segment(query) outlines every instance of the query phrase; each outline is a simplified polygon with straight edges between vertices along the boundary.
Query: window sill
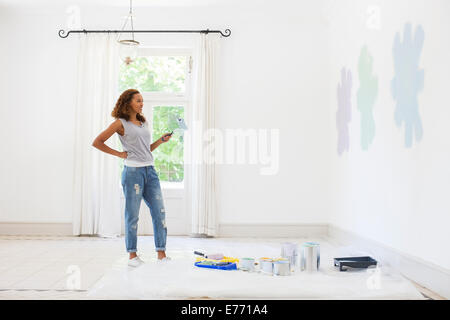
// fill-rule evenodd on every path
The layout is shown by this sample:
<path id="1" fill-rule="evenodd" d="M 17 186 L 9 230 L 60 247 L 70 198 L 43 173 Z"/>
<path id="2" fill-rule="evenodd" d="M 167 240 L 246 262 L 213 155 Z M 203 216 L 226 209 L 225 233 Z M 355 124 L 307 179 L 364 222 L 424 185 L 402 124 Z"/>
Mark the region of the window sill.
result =
<path id="1" fill-rule="evenodd" d="M 172 199 L 180 199 L 184 198 L 185 190 L 184 186 L 184 182 L 169 182 L 161 181 L 160 183 L 162 191 L 164 194 L 165 198 Z"/>
<path id="2" fill-rule="evenodd" d="M 184 189 L 184 182 L 170 182 L 160 181 L 161 188 L 163 189 L 170 190 L 174 189 L 178 190 L 180 189 Z"/>

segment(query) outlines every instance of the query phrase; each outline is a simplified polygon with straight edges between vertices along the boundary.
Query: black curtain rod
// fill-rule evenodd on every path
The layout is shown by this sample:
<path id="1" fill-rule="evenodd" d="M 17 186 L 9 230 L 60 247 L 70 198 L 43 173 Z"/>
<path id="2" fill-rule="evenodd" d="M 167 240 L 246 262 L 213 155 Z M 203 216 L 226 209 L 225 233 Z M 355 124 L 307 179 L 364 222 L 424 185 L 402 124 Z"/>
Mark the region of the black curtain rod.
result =
<path id="1" fill-rule="evenodd" d="M 62 38 L 67 38 L 70 33 L 206 33 L 204 34 L 213 33 L 220 33 L 224 37 L 228 37 L 232 34 L 230 29 L 226 29 L 224 34 L 219 30 L 208 30 L 210 29 L 204 30 L 88 30 L 82 29 L 84 30 L 70 30 L 65 34 L 65 30 L 59 30 L 58 34 Z"/>

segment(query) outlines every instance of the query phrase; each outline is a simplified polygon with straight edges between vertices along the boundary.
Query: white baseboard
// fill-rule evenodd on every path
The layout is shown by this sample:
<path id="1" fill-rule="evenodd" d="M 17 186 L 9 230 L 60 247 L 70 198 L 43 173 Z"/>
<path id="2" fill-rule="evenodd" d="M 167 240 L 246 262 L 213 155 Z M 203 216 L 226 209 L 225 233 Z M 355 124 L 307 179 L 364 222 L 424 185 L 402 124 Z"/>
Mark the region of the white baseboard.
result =
<path id="1" fill-rule="evenodd" d="M 324 223 L 317 223 L 313 224 L 219 224 L 219 237 L 237 237 L 280 238 L 288 237 L 292 238 L 301 237 L 320 237 L 327 236 L 328 230 L 328 224 Z"/>
<path id="2" fill-rule="evenodd" d="M 221 224 L 219 227 L 219 237 L 258 237 L 262 238 L 305 237 L 322 237 L 327 236 L 328 229 L 328 225 L 324 223 L 322 224 Z M 73 236 L 72 223 L 23 223 L 17 222 L 13 223 L 3 222 L 0 225 L 0 235 L 54 235 Z M 189 236 L 189 233 L 175 232 L 170 235 L 184 235 Z"/>
<path id="3" fill-rule="evenodd" d="M 328 236 L 339 244 L 346 245 L 350 244 L 362 250 L 370 253 L 370 255 L 384 264 L 391 266 L 397 270 L 403 275 L 413 281 L 431 290 L 445 298 L 450 299 L 450 270 L 441 267 L 414 256 L 403 253 L 395 249 L 373 240 L 363 237 L 330 224 L 328 232 Z"/>
<path id="4" fill-rule="evenodd" d="M 10 222 L 0 222 L 0 235 L 18 235 L 51 236 L 73 236 L 72 223 L 32 223 Z M 178 236 L 181 235 L 188 235 L 187 232 L 181 231 L 181 228 L 176 228 L 171 230 L 170 235 Z M 143 234 L 139 233 L 139 235 L 154 235 L 151 233 L 147 234 Z M 83 236 L 89 236 L 88 234 Z"/>
<path id="5" fill-rule="evenodd" d="M 73 236 L 72 223 L 32 223 L 10 222 L 0 222 L 0 235 L 26 235 L 65 236 Z"/>

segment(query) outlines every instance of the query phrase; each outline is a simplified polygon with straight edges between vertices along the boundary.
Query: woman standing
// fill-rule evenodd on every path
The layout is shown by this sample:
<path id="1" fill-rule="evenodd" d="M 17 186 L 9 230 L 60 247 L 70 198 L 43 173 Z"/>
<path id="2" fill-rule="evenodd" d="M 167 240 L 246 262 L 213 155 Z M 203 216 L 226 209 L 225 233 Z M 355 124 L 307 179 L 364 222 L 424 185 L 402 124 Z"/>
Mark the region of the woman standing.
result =
<path id="1" fill-rule="evenodd" d="M 136 267 L 144 263 L 137 255 L 137 229 L 140 205 L 143 198 L 151 213 L 153 225 L 155 246 L 159 260 L 169 260 L 165 253 L 166 248 L 167 228 L 165 222 L 165 209 L 161 191 L 159 178 L 154 168 L 154 162 L 152 151 L 161 144 L 170 140 L 171 134 L 166 134 L 150 145 L 151 137 L 146 119 L 142 114 L 143 99 L 138 90 L 128 89 L 121 94 L 111 115 L 116 119 L 107 129 L 98 135 L 92 145 L 102 151 L 124 159 L 124 166 L 121 181 L 126 201 L 125 208 L 125 243 L 129 258 L 128 265 Z M 120 152 L 108 147 L 105 143 L 114 133 L 118 133 L 124 151 Z"/>

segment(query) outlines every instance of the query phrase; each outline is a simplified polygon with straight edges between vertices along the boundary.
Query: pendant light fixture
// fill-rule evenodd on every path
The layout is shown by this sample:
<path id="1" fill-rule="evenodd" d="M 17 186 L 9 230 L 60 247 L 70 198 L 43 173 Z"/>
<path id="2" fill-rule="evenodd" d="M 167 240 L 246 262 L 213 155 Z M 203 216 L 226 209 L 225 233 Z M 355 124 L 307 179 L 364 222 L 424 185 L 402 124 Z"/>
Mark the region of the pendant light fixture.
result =
<path id="1" fill-rule="evenodd" d="M 130 19 L 130 23 L 131 21 L 132 39 L 130 40 L 118 40 L 119 44 L 119 55 L 121 59 L 124 63 L 128 65 L 136 59 L 137 55 L 138 48 L 140 43 L 134 39 L 134 32 L 132 6 L 132 0 L 130 0 L 130 8 L 129 13 L 122 28 L 122 32 Z M 120 39 L 120 32 L 119 37 Z"/>

